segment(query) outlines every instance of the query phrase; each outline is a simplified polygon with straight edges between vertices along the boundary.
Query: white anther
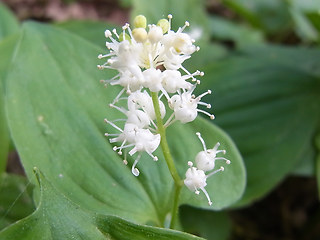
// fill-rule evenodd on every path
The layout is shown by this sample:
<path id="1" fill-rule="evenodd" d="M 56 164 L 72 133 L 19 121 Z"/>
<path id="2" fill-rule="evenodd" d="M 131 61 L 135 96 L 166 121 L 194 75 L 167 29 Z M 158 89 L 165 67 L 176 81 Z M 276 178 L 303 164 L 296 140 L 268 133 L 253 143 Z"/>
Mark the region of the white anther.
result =
<path id="1" fill-rule="evenodd" d="M 112 36 L 112 33 L 108 30 L 106 30 L 105 33 L 105 37 L 108 38 Z"/>

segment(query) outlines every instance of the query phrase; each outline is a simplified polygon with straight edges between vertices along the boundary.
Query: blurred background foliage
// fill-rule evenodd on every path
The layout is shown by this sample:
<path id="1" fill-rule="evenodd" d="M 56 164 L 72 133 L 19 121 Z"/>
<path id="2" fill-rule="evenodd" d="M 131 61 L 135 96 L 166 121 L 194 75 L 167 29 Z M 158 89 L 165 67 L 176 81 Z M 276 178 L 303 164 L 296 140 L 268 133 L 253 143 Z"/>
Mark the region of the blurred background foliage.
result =
<path id="1" fill-rule="evenodd" d="M 191 24 L 189 31 L 193 34 L 201 48 L 186 65 L 191 71 L 198 69 L 206 72 L 197 91 L 202 92 L 209 88 L 214 91 L 209 100 L 213 107 L 217 118 L 214 122 L 229 134 L 237 145 L 244 159 L 247 171 L 247 187 L 242 199 L 229 209 L 218 212 L 207 211 L 185 206 L 181 207 L 181 225 L 185 231 L 210 239 L 320 239 L 320 210 L 318 201 L 320 180 L 320 53 L 319 45 L 320 35 L 320 0 L 314 0 L 175 0 L 169 1 L 147 0 L 121 0 L 117 1 L 81 0 L 48 1 L 38 0 L 6 0 L 0 6 L 0 42 L 9 42 L 19 30 L 21 22 L 31 19 L 51 24 L 80 36 L 90 42 L 103 47 L 105 42 L 103 33 L 106 28 L 119 27 L 137 14 L 144 14 L 150 22 L 154 22 L 170 13 L 174 15 L 173 30 L 188 20 Z M 0 158 L 0 229 L 30 214 L 35 207 L 31 199 L 31 189 L 25 176 L 16 176 L 19 165 L 14 154 L 14 143 L 10 142 L 4 108 L 4 93 L 0 97 Z M 4 79 L 8 60 L 0 56 L 0 78 Z M 1 83 L 0 94 L 5 92 L 5 84 Z M 11 54 L 0 53 L 3 57 Z M 6 50 L 10 52 L 10 42 Z"/>

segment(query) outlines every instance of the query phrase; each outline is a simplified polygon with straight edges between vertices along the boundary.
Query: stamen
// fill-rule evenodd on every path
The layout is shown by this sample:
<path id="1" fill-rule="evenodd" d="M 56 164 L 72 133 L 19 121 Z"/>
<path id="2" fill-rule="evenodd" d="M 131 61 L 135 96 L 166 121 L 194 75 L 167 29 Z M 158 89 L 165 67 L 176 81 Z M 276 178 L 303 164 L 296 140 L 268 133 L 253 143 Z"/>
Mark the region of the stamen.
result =
<path id="1" fill-rule="evenodd" d="M 110 38 L 112 35 L 111 31 L 110 30 L 106 30 L 105 32 L 105 36 L 106 38 Z"/>
<path id="2" fill-rule="evenodd" d="M 154 161 L 158 161 L 158 157 L 153 155 L 151 152 L 147 151 L 146 151 L 148 155 L 152 157 Z"/>
<path id="3" fill-rule="evenodd" d="M 119 35 L 117 33 L 116 29 L 113 29 L 112 31 L 117 37 L 119 40 Z"/>
<path id="4" fill-rule="evenodd" d="M 115 134 L 105 133 L 104 135 L 107 137 L 114 137 L 112 136 L 116 137 L 120 135 L 121 134 Z"/>
<path id="5" fill-rule="evenodd" d="M 177 30 L 178 33 L 183 32 L 185 28 L 190 26 L 190 23 L 187 21 L 186 21 L 184 26 L 181 28 L 179 28 L 178 32 Z"/>
<path id="6" fill-rule="evenodd" d="M 120 147 L 116 147 L 116 150 L 120 150 L 120 153 L 122 149 L 130 148 L 130 147 L 134 146 L 134 143 L 133 143 L 131 144 L 130 144 L 123 146 L 123 143 Z M 123 141 L 126 142 L 126 141 L 127 140 Z"/>
<path id="7" fill-rule="evenodd" d="M 199 99 L 199 100 L 206 95 L 213 93 L 210 91 L 212 90 L 208 90 L 208 91 L 203 93 L 196 98 Z"/>
<path id="8" fill-rule="evenodd" d="M 100 59 L 112 56 L 117 55 L 113 52 L 109 52 L 111 53 L 105 54 L 106 55 L 100 54 L 98 55 L 98 59 Z"/>
<path id="9" fill-rule="evenodd" d="M 121 97 L 125 90 L 125 88 L 123 88 L 118 94 L 115 98 L 113 102 L 112 103 L 113 105 L 120 100 L 120 96 Z"/>
<path id="10" fill-rule="evenodd" d="M 112 122 L 107 120 L 108 119 L 104 119 L 104 121 L 108 124 L 109 124 L 113 127 L 121 132 L 123 132 L 123 130 L 121 129 L 116 125 Z"/>
<path id="11" fill-rule="evenodd" d="M 197 132 L 196 134 L 201 142 L 203 146 L 204 151 L 207 152 L 207 150 L 206 145 L 204 140 L 201 136 L 200 132 Z"/>
<path id="12" fill-rule="evenodd" d="M 207 175 L 206 178 L 208 178 L 213 175 L 221 171 L 224 171 L 224 167 L 220 167 L 219 169 L 212 172 Z"/>
<path id="13" fill-rule="evenodd" d="M 215 152 L 217 153 L 215 154 L 222 152 L 224 154 L 226 154 L 226 150 L 219 150 Z"/>
<path id="14" fill-rule="evenodd" d="M 131 41 L 135 43 L 136 43 L 136 42 L 132 34 L 132 32 L 129 24 L 127 22 L 127 29 L 131 38 Z"/>
<path id="15" fill-rule="evenodd" d="M 120 147 L 117 149 L 119 149 L 118 154 L 121 155 L 122 155 L 122 149 L 123 149 L 125 144 L 127 140 L 125 139 L 122 143 Z"/>
<path id="16" fill-rule="evenodd" d="M 217 149 L 219 148 L 220 144 L 220 142 L 217 142 L 213 149 L 210 149 L 213 151 L 217 153 Z"/>
<path id="17" fill-rule="evenodd" d="M 175 114 L 173 113 L 175 112 L 173 112 L 164 125 L 164 127 L 169 127 L 167 126 L 171 125 L 171 121 L 173 118 Z"/>
<path id="18" fill-rule="evenodd" d="M 139 171 L 136 167 L 137 164 L 140 159 L 141 155 L 142 154 L 139 154 L 136 160 L 135 160 L 133 165 L 132 166 L 132 170 L 131 170 L 133 175 L 135 176 L 139 176 L 140 172 Z"/>
<path id="19" fill-rule="evenodd" d="M 170 14 L 168 16 L 168 20 L 169 24 L 168 33 L 171 29 L 171 19 L 174 17 Z"/>
<path id="20" fill-rule="evenodd" d="M 126 110 L 115 105 L 111 103 L 111 104 L 108 105 L 112 108 L 114 108 L 123 113 L 124 113 L 126 116 L 127 112 Z"/>
<path id="21" fill-rule="evenodd" d="M 211 104 L 210 104 L 203 102 L 198 102 L 198 105 L 202 105 L 207 107 L 206 108 L 210 109 L 211 108 Z"/>
<path id="22" fill-rule="evenodd" d="M 208 193 L 207 192 L 204 187 L 199 188 L 202 190 L 206 197 L 208 201 L 208 203 L 211 207 L 212 203 L 212 202 L 210 198 Z"/>
<path id="23" fill-rule="evenodd" d="M 218 157 L 214 159 L 217 160 L 222 160 L 226 161 L 227 164 L 230 164 L 231 163 L 230 160 L 227 159 L 223 157 Z"/>
<path id="24" fill-rule="evenodd" d="M 215 119 L 215 116 L 214 115 L 207 112 L 203 110 L 199 109 L 197 109 L 197 111 L 202 113 L 210 117 L 211 120 Z"/>

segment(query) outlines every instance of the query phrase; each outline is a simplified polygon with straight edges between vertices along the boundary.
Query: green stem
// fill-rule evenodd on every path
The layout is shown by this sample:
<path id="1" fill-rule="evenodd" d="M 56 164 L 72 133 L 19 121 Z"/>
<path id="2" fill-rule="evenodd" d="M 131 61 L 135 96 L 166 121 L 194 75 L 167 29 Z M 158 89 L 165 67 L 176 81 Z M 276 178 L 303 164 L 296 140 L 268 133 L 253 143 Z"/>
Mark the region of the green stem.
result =
<path id="1" fill-rule="evenodd" d="M 158 93 L 154 92 L 151 92 L 151 94 L 155 111 L 158 131 L 161 137 L 161 141 L 160 143 L 162 151 L 168 167 L 171 175 L 174 181 L 175 187 L 173 205 L 171 213 L 172 217 L 171 219 L 170 228 L 174 228 L 176 220 L 178 213 L 178 205 L 180 193 L 183 183 L 177 171 L 171 154 L 170 151 L 166 137 L 166 130 L 163 124 L 160 111 L 160 107 L 158 97 Z"/>

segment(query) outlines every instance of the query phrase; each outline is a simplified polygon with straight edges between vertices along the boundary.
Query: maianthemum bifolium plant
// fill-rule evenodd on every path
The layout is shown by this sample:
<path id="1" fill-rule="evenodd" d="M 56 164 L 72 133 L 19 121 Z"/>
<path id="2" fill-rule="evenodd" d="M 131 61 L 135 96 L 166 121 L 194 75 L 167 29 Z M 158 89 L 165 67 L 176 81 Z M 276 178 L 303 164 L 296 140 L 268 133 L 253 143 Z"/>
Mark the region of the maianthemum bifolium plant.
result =
<path id="1" fill-rule="evenodd" d="M 11 14 L 1 14 L 0 29 L 17 29 L 0 41 L 0 93 L 0 104 L 4 106 L 0 112 L 1 143 L 0 162 L 0 218 L 0 240 L 23 239 L 29 240 L 72 239 L 157 239 L 200 239 L 186 232 L 197 233 L 185 226 L 184 204 L 202 209 L 206 216 L 199 215 L 192 224 L 212 223 L 206 217 L 233 204 L 241 197 L 245 187 L 245 169 L 240 155 L 235 145 L 225 132 L 213 124 L 210 118 L 214 118 L 210 110 L 211 87 L 198 90 L 207 81 L 201 81 L 206 77 L 200 70 L 188 70 L 187 63 L 194 60 L 194 56 L 201 53 L 189 34 L 197 30 L 203 31 L 201 25 L 187 23 L 179 28 L 174 25 L 185 20 L 185 16 L 175 14 L 174 22 L 170 18 L 160 20 L 158 25 L 146 25 L 146 19 L 152 19 L 151 15 L 136 17 L 133 26 L 116 27 L 114 31 L 105 23 L 93 23 L 94 35 L 86 32 L 82 35 L 68 30 L 61 26 L 27 21 L 20 25 Z M 4 172 L 10 138 L 25 170 L 26 177 L 17 177 Z M 92 30 L 86 23 L 76 21 L 84 31 Z M 107 46 L 111 51 L 105 49 L 104 31 L 107 38 Z M 115 85 L 103 88 L 99 78 L 106 85 Z M 0 11 L 7 11 L 0 4 Z M 97 63 L 104 71 L 97 70 Z"/>
<path id="2" fill-rule="evenodd" d="M 205 114 L 214 120 L 214 115 L 198 108 L 200 105 L 210 109 L 211 105 L 202 101 L 207 94 L 211 94 L 211 89 L 196 97 L 193 93 L 200 80 L 195 77 L 204 75 L 204 73 L 198 70 L 191 74 L 182 64 L 185 60 L 189 59 L 194 52 L 201 49 L 194 45 L 195 41 L 190 35 L 184 32 L 185 28 L 190 26 L 188 21 L 175 32 L 171 27 L 172 14 L 166 19 L 160 19 L 157 24 L 148 24 L 145 16 L 139 15 L 134 18 L 132 30 L 127 23 L 122 28 L 122 32 L 117 33 L 116 29 L 105 31 L 105 36 L 108 40 L 105 46 L 111 51 L 105 55 L 99 54 L 98 59 L 108 59 L 103 65 L 97 65 L 99 69 L 115 69 L 119 73 L 111 79 L 100 81 L 106 85 L 121 85 L 122 89 L 109 106 L 123 112 L 124 118 L 110 120 L 106 118 L 104 121 L 120 133 L 105 133 L 111 143 L 119 142 L 121 146 L 114 146 L 113 150 L 124 157 L 123 163 L 127 165 L 127 153 L 131 156 L 136 155 L 130 171 L 138 178 L 140 172 L 137 166 L 142 154 L 146 153 L 155 161 L 160 160 L 153 154 L 160 144 L 167 165 L 175 184 L 175 188 L 170 227 L 174 228 L 178 207 L 179 196 L 183 183 L 191 191 L 198 195 L 202 191 L 208 200 L 208 204 L 213 205 L 210 197 L 205 188 L 207 184 L 207 179 L 217 173 L 224 170 L 223 166 L 216 167 L 216 160 L 222 160 L 229 165 L 231 161 L 219 155 L 225 154 L 227 150 L 218 150 L 220 143 L 216 143 L 212 149 L 207 149 L 205 142 L 200 133 L 196 133 L 203 146 L 203 150 L 198 153 L 195 158 L 196 166 L 190 161 L 186 161 L 189 167 L 186 172 L 184 181 L 179 176 L 166 139 L 166 129 L 172 124 L 177 121 L 183 124 L 194 121 L 200 112 Z M 127 108 L 116 106 L 119 101 L 126 101 Z M 124 123 L 122 128 L 117 125 L 118 121 Z M 166 118 L 169 108 L 171 114 Z"/>
<path id="3" fill-rule="evenodd" d="M 298 13 L 294 9 L 279 5 L 293 4 L 294 1 L 283 2 L 266 0 L 258 1 L 251 0 L 253 8 L 238 0 L 220 2 L 243 20 L 238 22 L 207 12 L 205 1 L 191 0 L 140 0 L 131 2 L 131 16 L 145 14 L 150 28 L 141 16 L 132 20 L 132 25 L 118 26 L 110 23 L 80 20 L 57 23 L 21 22 L 0 3 L 0 240 L 119 239 L 123 240 L 142 239 L 200 239 L 186 232 L 210 239 L 227 239 L 232 225 L 228 215 L 228 206 L 247 206 L 268 193 L 293 171 L 312 176 L 314 171 L 319 179 L 319 146 L 319 51 L 314 47 L 290 47 L 269 45 L 267 40 L 275 36 L 273 23 L 293 22 L 287 12 Z M 15 175 L 5 170 L 10 146 L 10 151 L 17 151 L 25 172 L 25 177 Z M 265 8 L 266 3 L 282 18 L 270 20 L 269 8 Z M 320 16 L 311 5 L 305 17 Z M 224 46 L 225 41 L 234 43 L 234 49 Z M 105 49 L 104 29 L 108 45 L 111 51 Z M 196 38 L 201 50 L 193 43 L 192 38 Z M 114 85 L 103 88 L 100 79 L 107 85 Z M 159 21 L 170 13 L 174 16 Z M 277 32 L 287 36 L 280 27 Z M 192 34 L 202 33 L 200 39 Z M 97 63 L 105 70 L 97 70 Z"/>

